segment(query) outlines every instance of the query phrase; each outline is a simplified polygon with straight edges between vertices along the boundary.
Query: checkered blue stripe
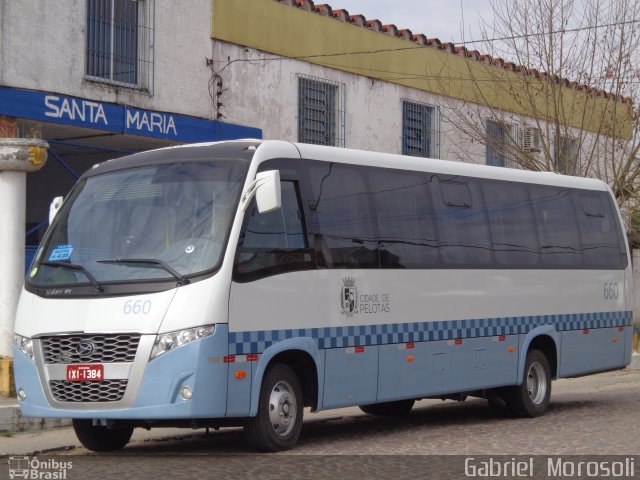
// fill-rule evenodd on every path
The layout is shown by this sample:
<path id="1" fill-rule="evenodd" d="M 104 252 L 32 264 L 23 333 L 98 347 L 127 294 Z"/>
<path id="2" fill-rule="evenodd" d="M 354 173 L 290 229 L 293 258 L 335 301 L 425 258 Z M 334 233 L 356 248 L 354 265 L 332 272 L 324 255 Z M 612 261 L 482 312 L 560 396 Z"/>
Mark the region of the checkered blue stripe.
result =
<path id="1" fill-rule="evenodd" d="M 547 325 L 554 325 L 557 331 L 563 331 L 612 327 L 632 325 L 633 317 L 632 311 L 585 313 L 531 316 L 472 319 L 461 320 L 354 326 L 318 328 L 229 332 L 229 354 L 237 354 L 260 353 L 273 344 L 286 339 L 300 337 L 309 337 L 316 341 L 319 349 L 388 344 L 410 342 L 431 341 L 504 335 L 525 334 L 538 326 Z"/>

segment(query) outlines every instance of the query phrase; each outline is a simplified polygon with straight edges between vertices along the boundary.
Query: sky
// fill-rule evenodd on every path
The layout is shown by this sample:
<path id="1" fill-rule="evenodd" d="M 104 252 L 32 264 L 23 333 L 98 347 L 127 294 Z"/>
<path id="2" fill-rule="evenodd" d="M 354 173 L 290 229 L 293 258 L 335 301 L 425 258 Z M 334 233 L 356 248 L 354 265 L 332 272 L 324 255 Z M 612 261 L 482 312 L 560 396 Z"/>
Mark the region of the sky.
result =
<path id="1" fill-rule="evenodd" d="M 327 3 L 334 9 L 344 8 L 351 14 L 362 14 L 368 19 L 378 19 L 384 24 L 394 24 L 400 29 L 408 28 L 415 34 L 423 34 L 430 38 L 437 37 L 443 42 L 450 42 L 461 43 L 463 39 L 463 17 L 464 19 L 464 40 L 481 40 L 480 29 L 481 16 L 486 20 L 491 19 L 491 11 L 489 0 L 327 0 L 319 3 Z"/>

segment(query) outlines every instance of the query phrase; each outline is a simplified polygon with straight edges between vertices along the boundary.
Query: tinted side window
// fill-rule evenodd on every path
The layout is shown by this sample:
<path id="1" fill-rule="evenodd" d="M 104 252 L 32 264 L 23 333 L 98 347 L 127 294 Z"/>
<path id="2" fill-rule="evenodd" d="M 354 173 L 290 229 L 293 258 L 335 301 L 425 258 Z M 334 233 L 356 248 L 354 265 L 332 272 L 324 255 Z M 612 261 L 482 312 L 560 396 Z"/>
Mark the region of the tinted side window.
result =
<path id="1" fill-rule="evenodd" d="M 259 214 L 254 198 L 247 212 L 236 255 L 235 268 L 236 277 L 240 280 L 248 280 L 261 276 L 295 270 L 314 268 L 313 256 L 308 247 L 306 234 L 304 230 L 303 213 L 300 205 L 298 192 L 296 183 L 292 181 L 281 181 L 281 188 L 282 207 L 272 212 Z"/>
<path id="2" fill-rule="evenodd" d="M 537 222 L 541 254 L 544 265 L 554 267 L 572 267 L 579 268 L 582 264 L 582 256 L 577 224 L 571 196 L 573 190 L 566 188 L 562 188 L 539 186 L 530 186 L 529 190 L 535 211 L 536 224 Z"/>
<path id="3" fill-rule="evenodd" d="M 382 169 L 373 169 L 369 178 L 374 208 L 376 213 L 379 239 L 380 260 L 383 268 L 433 268 L 438 266 L 439 260 L 437 233 L 435 226 L 435 214 L 429 194 L 427 179 L 428 175 L 424 173 Z"/>
<path id="4" fill-rule="evenodd" d="M 603 192 L 578 192 L 578 222 L 582 244 L 583 259 L 585 267 L 603 268 L 601 267 L 616 268 L 623 267 L 625 262 L 623 254 L 625 250 L 620 241 L 617 217 L 609 196 Z"/>
<path id="5" fill-rule="evenodd" d="M 484 204 L 477 182 L 470 180 L 459 180 L 455 178 L 434 177 L 433 199 L 436 210 L 441 259 L 443 266 L 487 266 L 493 262 L 492 248 Z"/>
<path id="6" fill-rule="evenodd" d="M 250 212 L 249 220 L 246 227 L 242 244 L 244 248 L 258 248 L 262 249 L 277 248 L 290 249 L 306 247 L 301 218 L 302 218 L 295 186 L 292 181 L 281 181 L 281 189 L 282 207 L 277 210 L 263 214 L 259 213 L 254 200 L 249 210 Z"/>
<path id="7" fill-rule="evenodd" d="M 372 210 L 371 197 L 366 176 L 368 169 L 356 166 L 319 162 L 312 162 L 309 167 L 311 191 L 309 196 L 311 216 L 310 228 L 315 238 L 315 245 L 319 267 L 369 268 L 376 268 L 380 266 L 378 255 L 375 219 Z"/>
<path id="8" fill-rule="evenodd" d="M 537 265 L 539 261 L 538 248 L 538 236 L 536 230 L 536 226 L 527 188 L 523 185 L 504 182 L 485 182 L 482 187 L 485 200 L 493 244 L 495 260 L 498 265 L 508 267 Z"/>

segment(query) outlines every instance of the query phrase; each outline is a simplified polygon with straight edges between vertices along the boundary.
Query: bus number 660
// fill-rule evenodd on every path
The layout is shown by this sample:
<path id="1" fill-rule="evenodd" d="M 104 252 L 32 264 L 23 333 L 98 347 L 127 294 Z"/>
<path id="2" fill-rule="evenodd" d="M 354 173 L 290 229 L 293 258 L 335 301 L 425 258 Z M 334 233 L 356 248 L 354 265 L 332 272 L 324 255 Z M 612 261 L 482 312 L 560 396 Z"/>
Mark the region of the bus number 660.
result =
<path id="1" fill-rule="evenodd" d="M 603 295 L 605 300 L 614 300 L 618 299 L 619 295 L 618 283 L 606 283 L 604 284 Z"/>
<path id="2" fill-rule="evenodd" d="M 141 301 L 143 300 L 132 301 L 134 300 L 129 300 L 124 303 L 123 309 L 123 313 L 126 315 L 134 314 L 132 315 L 147 314 L 151 311 L 151 301 L 149 300 Z"/>

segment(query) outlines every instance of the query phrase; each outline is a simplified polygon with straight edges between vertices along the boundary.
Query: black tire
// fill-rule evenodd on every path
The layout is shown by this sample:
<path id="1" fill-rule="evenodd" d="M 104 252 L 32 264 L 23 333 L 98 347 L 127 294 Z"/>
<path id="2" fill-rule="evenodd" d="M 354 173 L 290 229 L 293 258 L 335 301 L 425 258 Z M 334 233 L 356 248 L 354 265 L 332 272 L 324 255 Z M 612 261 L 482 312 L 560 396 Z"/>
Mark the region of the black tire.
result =
<path id="1" fill-rule="evenodd" d="M 506 394 L 504 389 L 496 389 L 488 392 L 486 397 L 489 407 L 494 415 L 501 417 L 507 417 L 514 416 L 506 401 Z"/>
<path id="2" fill-rule="evenodd" d="M 116 427 L 112 428 L 104 426 L 96 426 L 92 425 L 92 420 L 88 419 L 73 419 L 73 427 L 77 437 L 83 446 L 88 449 L 97 452 L 113 451 L 122 449 L 129 441 L 133 432 L 133 427 Z"/>
<path id="3" fill-rule="evenodd" d="M 283 364 L 276 364 L 267 370 L 263 379 L 260 392 L 257 417 L 248 418 L 244 424 L 244 431 L 249 444 L 260 451 L 273 452 L 291 449 L 297 442 L 301 433 L 303 418 L 303 397 L 299 379 L 291 368 Z"/>
<path id="4" fill-rule="evenodd" d="M 549 405 L 551 392 L 551 376 L 549 364 L 545 355 L 540 351 L 535 349 L 528 352 L 525 363 L 524 374 L 522 384 L 518 386 L 510 387 L 507 391 L 505 400 L 509 408 L 514 415 L 521 417 L 528 417 L 533 418 L 544 414 L 547 410 Z"/>
<path id="5" fill-rule="evenodd" d="M 404 400 L 380 403 L 360 406 L 359 408 L 365 413 L 373 415 L 386 416 L 403 416 L 408 414 L 413 407 L 415 400 L 413 399 L 407 399 L 409 400 Z"/>

